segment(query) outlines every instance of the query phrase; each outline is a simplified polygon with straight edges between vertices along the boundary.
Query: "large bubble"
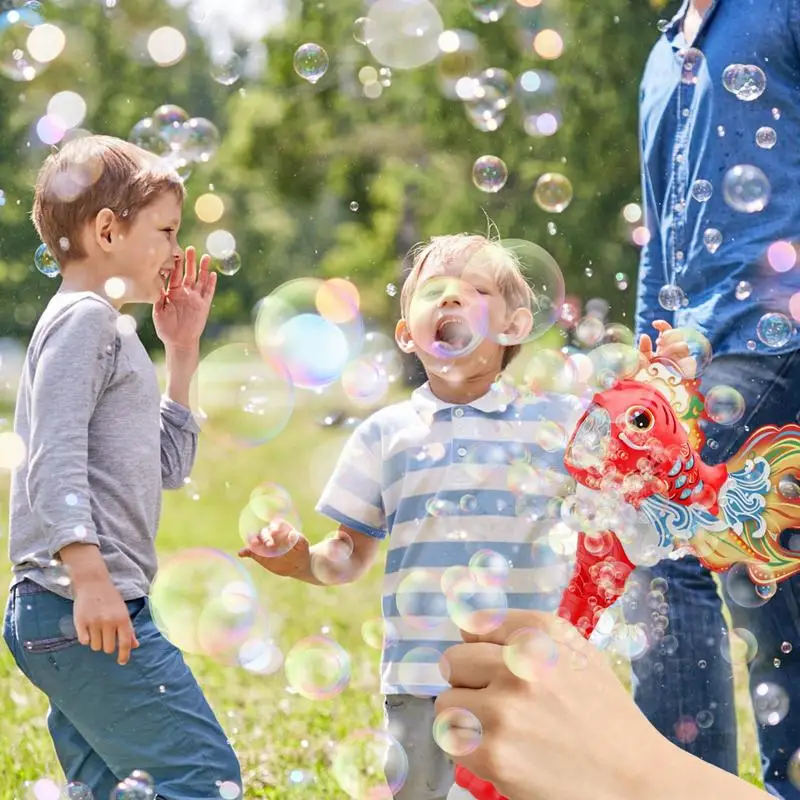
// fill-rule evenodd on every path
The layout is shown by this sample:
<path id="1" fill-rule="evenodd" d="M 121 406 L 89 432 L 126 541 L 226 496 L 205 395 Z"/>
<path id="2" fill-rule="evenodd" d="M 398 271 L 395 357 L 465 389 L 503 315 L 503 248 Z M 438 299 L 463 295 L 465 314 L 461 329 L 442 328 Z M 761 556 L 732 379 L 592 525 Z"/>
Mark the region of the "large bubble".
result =
<path id="1" fill-rule="evenodd" d="M 351 675 L 351 662 L 349 654 L 336 642 L 324 636 L 312 636 L 299 641 L 287 653 L 284 667 L 288 684 L 297 692 L 308 699 L 317 700 L 331 699 L 343 691 L 349 683 Z"/>
<path id="2" fill-rule="evenodd" d="M 363 325 L 359 310 L 359 297 L 356 287 L 347 281 L 300 278 L 283 284 L 261 302 L 255 325 L 256 340 L 262 356 L 273 363 L 283 365 L 295 386 L 308 389 L 316 389 L 329 385 L 339 379 L 347 363 L 359 354 L 363 341 Z"/>
<path id="3" fill-rule="evenodd" d="M 218 550 L 202 548 L 194 548 L 179 553 L 162 561 L 152 587 L 150 601 L 154 620 L 164 636 L 185 653 L 223 658 L 235 651 L 248 638 L 259 613 L 259 604 L 255 588 L 248 572 L 240 562 Z"/>
<path id="4" fill-rule="evenodd" d="M 744 213 L 757 213 L 764 210 L 770 201 L 771 193 L 771 188 L 768 178 L 761 169 L 753 165 L 741 164 L 733 167 L 726 173 L 723 184 L 723 193 L 726 203 L 735 210 Z"/>
<path id="5" fill-rule="evenodd" d="M 196 404 L 195 415 L 204 433 L 227 446 L 244 448 L 260 446 L 281 433 L 291 417 L 294 406 L 294 392 L 290 376 L 281 362 L 262 359 L 254 346 L 244 344 L 230 344 L 213 351 L 202 359 L 196 375 Z"/>
<path id="6" fill-rule="evenodd" d="M 391 800 L 406 782 L 409 766 L 407 754 L 401 744 L 387 732 L 375 730 L 360 730 L 349 735 L 337 745 L 332 757 L 332 773 L 342 791 L 355 800 Z"/>
<path id="7" fill-rule="evenodd" d="M 19 82 L 31 82 L 46 67 L 46 63 L 39 62 L 29 50 L 29 38 L 32 30 L 43 24 L 43 19 L 33 4 L 27 4 L 22 7 L 4 11 L 0 15 L 0 72 L 6 77 Z"/>
<path id="8" fill-rule="evenodd" d="M 439 38 L 445 28 L 442 19 L 433 3 L 426 0 L 377 0 L 370 9 L 368 14 L 370 38 L 366 45 L 376 60 L 386 66 L 398 69 L 412 69 L 434 61 L 439 53 Z"/>

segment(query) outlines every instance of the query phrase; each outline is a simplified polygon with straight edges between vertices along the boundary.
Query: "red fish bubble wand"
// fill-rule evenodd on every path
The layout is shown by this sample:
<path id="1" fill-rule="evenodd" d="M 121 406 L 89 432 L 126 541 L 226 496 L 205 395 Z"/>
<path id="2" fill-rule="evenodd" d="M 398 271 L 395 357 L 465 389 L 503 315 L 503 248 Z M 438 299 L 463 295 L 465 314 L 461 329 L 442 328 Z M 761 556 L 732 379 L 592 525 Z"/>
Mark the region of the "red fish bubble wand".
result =
<path id="1" fill-rule="evenodd" d="M 710 570 L 722 573 L 738 563 L 745 563 L 752 582 L 769 596 L 776 583 L 800 572 L 800 553 L 783 548 L 779 538 L 785 529 L 800 527 L 800 493 L 796 479 L 800 473 L 800 425 L 766 426 L 754 432 L 728 463 L 710 467 L 699 458 L 704 438 L 696 424 L 704 403 L 695 382 L 678 379 L 668 362 L 655 362 L 631 380 L 621 380 L 608 390 L 596 394 L 568 442 L 564 466 L 580 485 L 596 490 L 615 492 L 647 519 L 660 549 L 692 553 Z M 635 567 L 615 532 L 602 532 L 603 547 L 595 546 L 596 535 L 579 534 L 575 568 L 557 612 L 589 638 L 601 614 L 622 595 L 626 580 Z M 507 800 L 490 784 L 458 766 L 455 780 L 478 800 Z"/>

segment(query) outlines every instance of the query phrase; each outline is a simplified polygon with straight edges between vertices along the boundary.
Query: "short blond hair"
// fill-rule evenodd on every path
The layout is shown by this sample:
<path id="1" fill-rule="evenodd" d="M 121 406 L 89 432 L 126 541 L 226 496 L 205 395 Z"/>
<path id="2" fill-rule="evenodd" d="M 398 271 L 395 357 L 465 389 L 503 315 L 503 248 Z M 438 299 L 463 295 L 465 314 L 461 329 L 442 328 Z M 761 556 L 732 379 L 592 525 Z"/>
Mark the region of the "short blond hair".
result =
<path id="1" fill-rule="evenodd" d="M 510 309 L 531 308 L 535 300 L 535 295 L 524 275 L 522 265 L 513 251 L 505 247 L 500 240 L 495 240 L 483 235 L 465 233 L 432 237 L 430 241 L 416 246 L 409 254 L 411 266 L 403 284 L 401 295 L 401 315 L 407 319 L 413 295 L 417 288 L 422 270 L 430 257 L 444 264 L 458 261 L 464 264 L 475 263 L 492 271 L 500 292 Z M 503 356 L 502 367 L 506 367 L 521 350 L 521 344 L 506 345 Z"/>
<path id="2" fill-rule="evenodd" d="M 92 135 L 72 140 L 46 158 L 37 177 L 32 215 L 34 225 L 39 236 L 62 267 L 67 261 L 85 258 L 87 254 L 81 240 L 82 231 L 104 207 L 110 209 L 126 224 L 132 223 L 139 211 L 166 192 L 173 192 L 182 204 L 185 197 L 185 190 L 182 181 L 175 171 L 165 167 L 158 157 L 126 141 L 108 136 Z"/>

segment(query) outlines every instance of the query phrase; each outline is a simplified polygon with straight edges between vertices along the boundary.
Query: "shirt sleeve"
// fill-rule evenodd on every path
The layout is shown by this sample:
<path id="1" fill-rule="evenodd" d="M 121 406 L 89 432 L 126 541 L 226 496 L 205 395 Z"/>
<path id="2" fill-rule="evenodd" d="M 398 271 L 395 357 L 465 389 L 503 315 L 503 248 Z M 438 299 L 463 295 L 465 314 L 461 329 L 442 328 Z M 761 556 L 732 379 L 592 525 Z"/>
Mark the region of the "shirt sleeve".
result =
<path id="1" fill-rule="evenodd" d="M 162 398 L 160 410 L 161 438 L 161 463 L 162 483 L 163 489 L 177 489 L 182 487 L 189 476 L 193 467 L 197 451 L 199 428 L 191 410 L 165 396 Z"/>
<path id="2" fill-rule="evenodd" d="M 51 558 L 67 545 L 77 543 L 100 544 L 93 520 L 88 475 L 89 426 L 97 403 L 114 372 L 118 345 L 114 311 L 98 301 L 82 300 L 64 312 L 45 333 L 32 359 L 32 383 L 30 399 L 30 436 L 28 444 L 28 467 L 26 488 L 30 507 L 42 530 Z"/>
<path id="3" fill-rule="evenodd" d="M 338 460 L 333 473 L 322 493 L 316 508 L 318 512 L 347 527 L 370 536 L 382 539 L 387 536 L 387 525 L 380 479 L 382 474 L 381 443 L 380 427 L 368 419 L 358 427 L 347 442 Z"/>

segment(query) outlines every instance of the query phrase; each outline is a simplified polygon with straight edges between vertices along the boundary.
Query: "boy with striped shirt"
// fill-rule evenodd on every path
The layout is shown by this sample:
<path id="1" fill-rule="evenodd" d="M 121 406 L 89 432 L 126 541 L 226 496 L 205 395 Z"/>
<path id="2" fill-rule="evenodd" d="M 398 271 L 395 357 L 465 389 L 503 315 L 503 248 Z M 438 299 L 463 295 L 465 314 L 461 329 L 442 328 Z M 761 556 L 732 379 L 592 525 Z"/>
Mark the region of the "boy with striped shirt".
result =
<path id="1" fill-rule="evenodd" d="M 314 584 L 349 583 L 370 569 L 382 540 L 389 538 L 382 602 L 385 631 L 381 681 L 389 730 L 405 749 L 409 761 L 408 780 L 395 796 L 407 800 L 445 800 L 454 780 L 454 764 L 433 740 L 434 698 L 449 687 L 438 666 L 442 652 L 461 641 L 459 627 L 481 632 L 500 622 L 505 608 L 554 610 L 568 578 L 567 563 L 556 573 L 543 557 L 554 523 L 551 500 L 569 495 L 570 482 L 562 463 L 566 437 L 583 411 L 576 397 L 540 395 L 522 400 L 499 376 L 531 332 L 535 299 L 516 258 L 499 243 L 480 236 L 455 235 L 435 238 L 418 253 L 401 295 L 402 317 L 395 332 L 399 348 L 420 358 L 429 380 L 407 400 L 379 410 L 353 432 L 316 509 L 340 524 L 336 536 L 313 546 L 285 522 L 278 522 L 240 552 L 274 573 Z"/>

